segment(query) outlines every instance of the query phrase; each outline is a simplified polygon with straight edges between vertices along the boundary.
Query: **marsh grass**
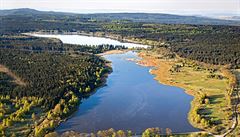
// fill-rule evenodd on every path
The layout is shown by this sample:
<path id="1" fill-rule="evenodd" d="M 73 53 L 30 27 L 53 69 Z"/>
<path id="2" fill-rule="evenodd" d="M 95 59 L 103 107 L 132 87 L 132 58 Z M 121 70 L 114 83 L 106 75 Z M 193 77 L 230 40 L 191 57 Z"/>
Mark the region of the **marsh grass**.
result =
<path id="1" fill-rule="evenodd" d="M 155 68 L 151 73 L 155 75 L 155 79 L 159 81 L 164 84 L 176 86 L 183 88 L 187 91 L 185 92 L 195 97 L 191 103 L 191 109 L 189 113 L 189 120 L 191 124 L 195 127 L 218 134 L 225 132 L 232 124 L 232 115 L 231 104 L 228 97 L 227 92 L 229 89 L 229 78 L 221 72 L 221 66 L 205 66 L 192 61 L 187 60 L 178 58 L 179 59 L 161 59 L 157 58 L 158 54 L 151 52 L 143 52 L 139 54 L 143 59 L 144 64 L 150 66 L 154 66 Z M 210 75 L 218 76 L 220 77 L 210 77 Z M 207 97 L 201 98 L 202 95 Z"/>

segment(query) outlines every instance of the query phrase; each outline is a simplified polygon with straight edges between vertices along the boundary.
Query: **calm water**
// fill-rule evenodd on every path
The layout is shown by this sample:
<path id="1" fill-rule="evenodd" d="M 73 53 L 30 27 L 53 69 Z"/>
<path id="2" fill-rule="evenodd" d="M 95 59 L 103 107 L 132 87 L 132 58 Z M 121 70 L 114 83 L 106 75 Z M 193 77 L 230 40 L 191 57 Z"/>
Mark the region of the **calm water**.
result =
<path id="1" fill-rule="evenodd" d="M 31 34 L 32 36 L 43 37 L 49 37 L 56 38 L 60 39 L 63 43 L 73 44 L 90 45 L 97 45 L 106 44 L 119 45 L 123 45 L 129 48 L 136 47 L 141 47 L 146 48 L 149 46 L 145 45 L 130 43 L 126 43 L 120 42 L 116 40 L 113 40 L 108 38 L 94 37 L 90 36 L 76 35 L 53 35 L 37 34 Z"/>
<path id="2" fill-rule="evenodd" d="M 130 51 L 126 53 L 109 55 L 103 56 L 108 60 L 112 61 L 113 72 L 109 76 L 105 87 L 98 89 L 97 92 L 88 98 L 82 101 L 77 112 L 73 114 L 71 118 L 61 124 L 55 131 L 62 132 L 72 130 L 82 132 L 96 132 L 99 130 L 103 130 L 113 128 L 117 130 L 121 129 L 126 130 L 131 130 L 136 133 L 140 133 L 147 128 L 151 127 L 170 128 L 174 132 L 183 132 L 198 131 L 189 124 L 187 117 L 190 107 L 190 103 L 193 97 L 186 94 L 183 89 L 176 87 L 164 85 L 154 80 L 154 76 L 149 73 L 150 68 L 137 65 L 135 62 L 129 61 L 126 59 L 133 58 L 138 58 L 136 53 Z M 76 44 L 86 44 L 86 40 L 76 40 L 78 36 L 66 35 L 58 36 L 64 43 L 67 38 L 70 44 L 74 44 L 74 41 L 80 41 Z M 94 38 L 89 41 L 91 45 L 97 38 Z M 106 39 L 102 39 L 102 43 L 108 42 L 111 40 L 103 41 Z M 80 36 L 88 39 L 93 37 Z M 111 45 L 115 43 L 107 43 Z"/>

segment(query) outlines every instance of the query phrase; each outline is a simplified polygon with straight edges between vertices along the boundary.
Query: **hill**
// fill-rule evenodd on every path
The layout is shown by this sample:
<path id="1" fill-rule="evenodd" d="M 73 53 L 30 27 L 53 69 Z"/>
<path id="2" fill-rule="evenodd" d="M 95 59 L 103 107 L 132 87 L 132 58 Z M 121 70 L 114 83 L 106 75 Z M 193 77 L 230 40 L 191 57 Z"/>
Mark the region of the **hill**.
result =
<path id="1" fill-rule="evenodd" d="M 0 10 L 0 16 L 11 16 L 16 15 L 21 16 L 25 15 L 32 16 L 39 16 L 43 17 L 50 16 L 57 16 L 59 15 L 69 17 L 95 19 L 105 21 L 121 20 L 125 20 L 135 22 L 143 22 L 154 23 L 175 24 L 187 24 L 208 25 L 240 25 L 240 21 L 214 19 L 205 17 L 189 16 L 184 16 L 168 14 L 156 13 L 107 13 L 87 14 L 66 13 L 62 12 L 44 11 L 33 10 L 35 9 L 22 8 L 24 9 Z"/>

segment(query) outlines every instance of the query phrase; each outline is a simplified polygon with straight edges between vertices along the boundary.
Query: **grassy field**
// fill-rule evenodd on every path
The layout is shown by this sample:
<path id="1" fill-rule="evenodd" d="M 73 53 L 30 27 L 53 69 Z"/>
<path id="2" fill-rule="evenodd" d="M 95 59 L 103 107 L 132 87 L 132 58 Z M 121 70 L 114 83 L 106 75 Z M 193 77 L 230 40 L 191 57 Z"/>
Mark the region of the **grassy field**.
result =
<path id="1" fill-rule="evenodd" d="M 240 136 L 240 106 L 239 103 L 237 108 L 238 116 L 238 123 L 236 128 L 229 136 L 233 137 Z M 237 77 L 238 81 L 238 85 L 236 89 L 236 93 L 237 91 L 239 96 L 240 96 L 239 93 L 240 95 L 240 69 L 236 69 L 235 71 L 234 69 L 234 73 Z M 237 98 L 232 98 L 235 99 Z"/>
<path id="2" fill-rule="evenodd" d="M 155 68 L 150 72 L 156 76 L 155 79 L 159 81 L 164 84 L 177 86 L 185 89 L 187 93 L 195 97 L 191 103 L 191 109 L 189 113 L 189 120 L 193 126 L 216 134 L 220 134 L 225 132 L 232 124 L 232 119 L 231 100 L 229 97 L 228 92 L 230 88 L 229 85 L 229 79 L 227 75 L 222 72 L 223 68 L 220 66 L 207 66 L 191 61 L 179 58 L 174 58 L 170 59 L 156 53 L 147 51 L 149 52 L 144 51 L 139 54 L 144 59 L 139 63 L 148 66 L 154 66 Z"/>

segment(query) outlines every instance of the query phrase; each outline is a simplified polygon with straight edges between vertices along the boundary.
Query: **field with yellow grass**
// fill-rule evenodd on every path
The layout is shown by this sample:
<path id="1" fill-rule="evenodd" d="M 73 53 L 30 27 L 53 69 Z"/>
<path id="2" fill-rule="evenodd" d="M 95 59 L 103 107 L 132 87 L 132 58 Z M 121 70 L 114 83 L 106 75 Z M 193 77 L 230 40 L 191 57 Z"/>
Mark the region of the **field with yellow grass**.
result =
<path id="1" fill-rule="evenodd" d="M 196 127 L 215 134 L 221 134 L 225 132 L 232 126 L 233 122 L 233 113 L 231 107 L 231 83 L 232 85 L 231 76 L 231 72 L 222 66 L 211 66 L 188 60 L 177 57 L 171 58 L 166 58 L 158 53 L 151 51 L 143 51 L 139 53 L 139 56 L 144 58 L 138 63 L 145 66 L 155 66 L 151 73 L 156 76 L 155 79 L 164 84 L 176 86 L 183 88 L 187 91 L 185 92 L 195 97 L 191 103 L 191 109 L 189 113 L 189 120 L 192 125 Z"/>

